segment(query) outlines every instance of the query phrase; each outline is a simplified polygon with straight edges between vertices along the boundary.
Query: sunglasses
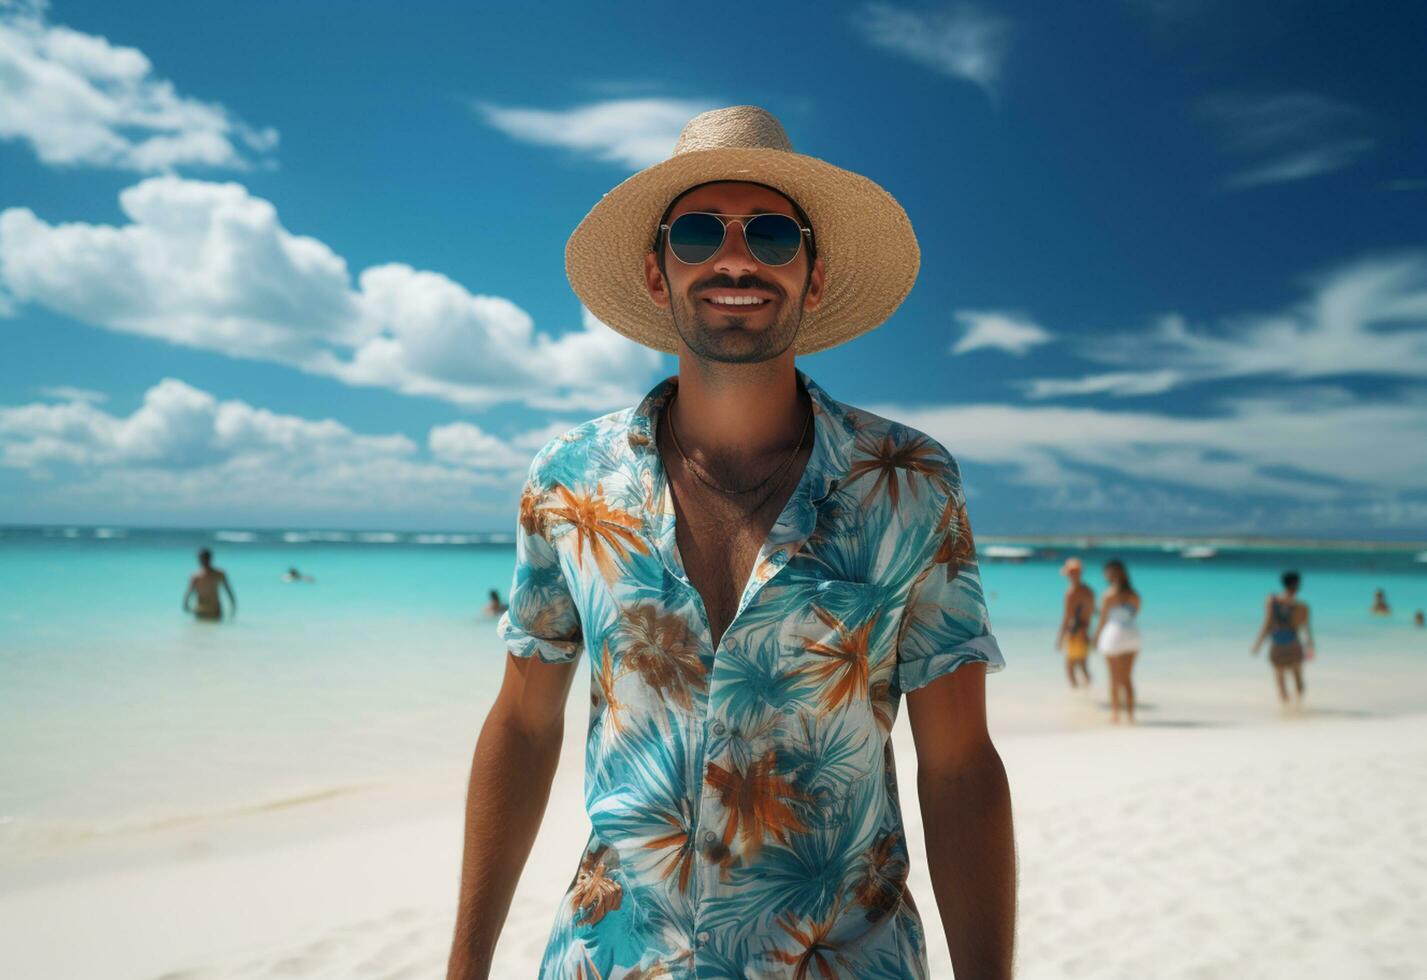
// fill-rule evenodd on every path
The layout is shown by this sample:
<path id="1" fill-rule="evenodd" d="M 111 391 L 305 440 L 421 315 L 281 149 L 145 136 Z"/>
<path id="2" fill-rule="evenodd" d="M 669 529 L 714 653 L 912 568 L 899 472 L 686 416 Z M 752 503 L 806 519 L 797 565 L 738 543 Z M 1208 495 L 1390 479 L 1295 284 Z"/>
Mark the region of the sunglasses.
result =
<path id="1" fill-rule="evenodd" d="M 687 265 L 703 264 L 716 255 L 723 245 L 729 222 L 738 220 L 751 256 L 762 265 L 775 267 L 789 264 L 796 258 L 802 246 L 804 236 L 811 236 L 811 229 L 799 225 L 793 217 L 777 213 L 765 213 L 753 215 L 726 215 L 695 211 L 682 214 L 670 224 L 661 224 L 658 229 L 667 236 L 670 249 L 676 259 Z"/>

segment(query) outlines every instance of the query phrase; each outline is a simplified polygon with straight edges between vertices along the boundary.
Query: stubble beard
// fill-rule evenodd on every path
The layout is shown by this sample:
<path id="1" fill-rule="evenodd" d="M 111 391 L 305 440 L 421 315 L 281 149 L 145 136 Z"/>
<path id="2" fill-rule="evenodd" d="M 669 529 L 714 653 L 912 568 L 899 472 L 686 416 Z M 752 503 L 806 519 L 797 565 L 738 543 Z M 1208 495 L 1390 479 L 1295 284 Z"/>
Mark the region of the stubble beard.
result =
<path id="1" fill-rule="evenodd" d="M 751 330 L 745 327 L 741 317 L 730 315 L 724 316 L 707 309 L 706 305 L 685 295 L 671 305 L 670 310 L 676 331 L 691 351 L 702 360 L 721 363 L 760 363 L 777 357 L 786 351 L 794 342 L 803 318 L 802 296 L 794 303 L 789 303 L 785 295 L 780 301 L 783 305 L 777 320 L 762 329 Z"/>

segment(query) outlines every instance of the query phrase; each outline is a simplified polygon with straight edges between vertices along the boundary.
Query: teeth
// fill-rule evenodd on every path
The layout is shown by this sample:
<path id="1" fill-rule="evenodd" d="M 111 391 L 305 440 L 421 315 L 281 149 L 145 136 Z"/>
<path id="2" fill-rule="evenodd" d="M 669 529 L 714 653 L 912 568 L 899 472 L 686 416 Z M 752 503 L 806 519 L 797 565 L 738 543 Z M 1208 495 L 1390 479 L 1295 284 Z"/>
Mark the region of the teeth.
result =
<path id="1" fill-rule="evenodd" d="M 766 302 L 763 298 L 747 296 L 740 296 L 738 297 L 715 297 L 711 298 L 711 302 L 721 305 L 757 305 Z"/>

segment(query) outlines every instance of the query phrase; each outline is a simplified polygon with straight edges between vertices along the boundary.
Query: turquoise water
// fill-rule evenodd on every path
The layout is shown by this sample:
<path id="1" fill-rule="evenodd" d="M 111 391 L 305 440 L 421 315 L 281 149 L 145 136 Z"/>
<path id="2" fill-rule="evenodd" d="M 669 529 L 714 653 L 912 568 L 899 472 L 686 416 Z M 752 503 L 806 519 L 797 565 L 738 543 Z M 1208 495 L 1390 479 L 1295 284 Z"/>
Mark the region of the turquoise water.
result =
<path id="1" fill-rule="evenodd" d="M 492 620 L 479 612 L 489 588 L 509 589 L 514 553 L 508 541 L 453 535 L 327 533 L 325 541 L 295 532 L 0 529 L 0 758 L 0 849 L 41 832 L 134 826 L 184 813 L 223 811 L 335 788 L 373 785 L 425 767 L 463 768 L 505 665 Z M 1079 553 L 1098 592 L 1101 563 L 1113 554 L 1124 558 L 1144 599 L 1142 683 L 1183 694 L 1175 709 L 1212 717 L 1211 703 L 1258 705 L 1268 693 L 1265 666 L 1246 657 L 1267 595 L 1286 566 L 1301 570 L 1321 653 L 1313 671 L 1337 683 L 1343 711 L 1371 701 L 1373 710 L 1427 709 L 1427 631 L 1412 628 L 1411 611 L 1427 606 L 1427 566 L 1413 551 L 1225 549 L 1208 561 L 1188 561 L 1176 551 L 1152 545 L 1114 550 L 1045 548 L 1025 563 L 982 561 L 990 609 L 1009 667 L 992 682 L 993 720 L 1008 728 L 1064 724 L 1060 659 L 1051 649 L 1065 583 L 1057 572 L 1062 555 Z M 196 623 L 179 611 L 195 550 L 205 545 L 232 579 L 239 599 L 238 617 L 222 625 Z M 1384 588 L 1396 612 L 1386 620 L 1367 613 L 1373 588 Z M 290 564 L 315 578 L 311 584 L 282 581 Z M 1385 680 L 1378 688 L 1351 687 L 1367 676 Z"/>

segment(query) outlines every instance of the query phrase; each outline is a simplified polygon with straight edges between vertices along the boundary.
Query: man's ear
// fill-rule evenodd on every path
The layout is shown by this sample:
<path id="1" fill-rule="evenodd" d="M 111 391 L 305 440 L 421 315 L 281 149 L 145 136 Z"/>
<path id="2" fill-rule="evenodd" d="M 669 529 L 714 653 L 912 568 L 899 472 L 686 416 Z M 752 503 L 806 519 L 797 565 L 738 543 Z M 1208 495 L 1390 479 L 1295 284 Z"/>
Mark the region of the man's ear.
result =
<path id="1" fill-rule="evenodd" d="M 668 285 L 659 266 L 656 254 L 651 251 L 644 256 L 644 270 L 646 287 L 651 298 L 658 307 L 668 308 L 670 304 L 670 297 Z"/>
<path id="2" fill-rule="evenodd" d="M 825 273 L 823 259 L 819 257 L 814 261 L 804 293 L 803 304 L 805 312 L 811 312 L 819 306 L 824 295 Z"/>

